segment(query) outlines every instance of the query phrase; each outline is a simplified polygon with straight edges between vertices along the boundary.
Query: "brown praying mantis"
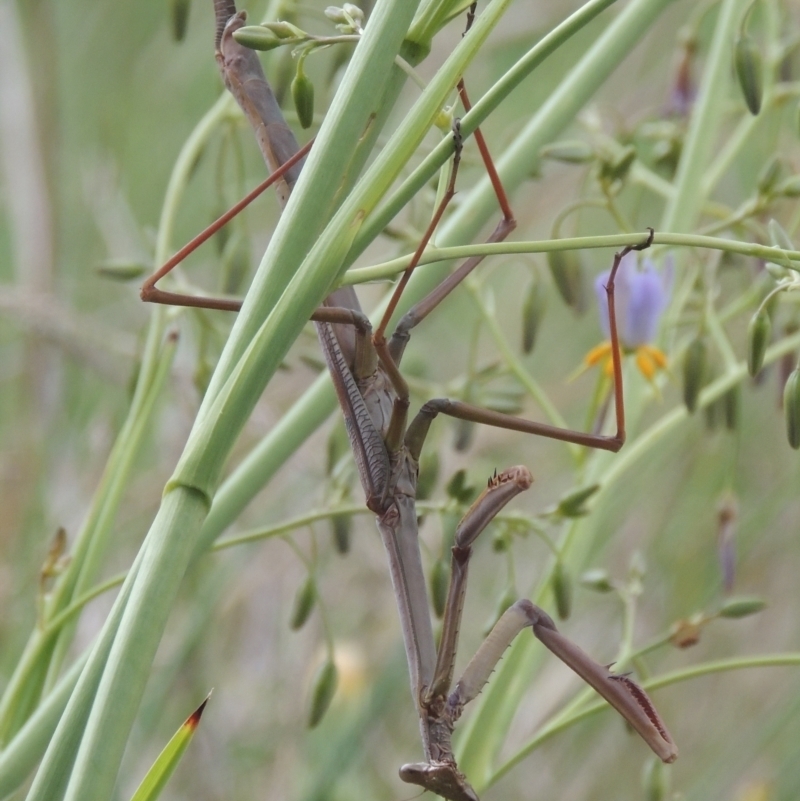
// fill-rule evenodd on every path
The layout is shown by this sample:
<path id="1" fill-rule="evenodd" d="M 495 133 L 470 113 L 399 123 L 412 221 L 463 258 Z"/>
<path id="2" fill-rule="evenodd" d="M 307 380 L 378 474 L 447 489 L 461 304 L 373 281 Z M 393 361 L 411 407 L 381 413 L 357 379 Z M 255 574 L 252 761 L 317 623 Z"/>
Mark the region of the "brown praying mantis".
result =
<path id="1" fill-rule="evenodd" d="M 542 424 L 459 401 L 436 399 L 428 401 L 408 424 L 409 388 L 398 368 L 412 329 L 429 315 L 482 261 L 480 255 L 469 259 L 404 316 L 388 340 L 385 332 L 406 284 L 453 195 L 462 146 L 458 121 L 453 128 L 454 156 L 447 189 L 409 265 L 397 285 L 382 320 L 374 331 L 351 286 L 334 290 L 312 316 L 344 417 L 368 508 L 373 512 L 388 556 L 409 668 L 412 694 L 419 717 L 425 761 L 402 766 L 400 778 L 453 801 L 476 801 L 478 797 L 456 765 L 450 738 L 465 705 L 478 695 L 507 647 L 524 628 L 530 627 L 537 638 L 618 710 L 663 761 L 672 762 L 677 756 L 676 746 L 644 690 L 625 675 L 613 675 L 560 633 L 549 616 L 529 601 L 520 599 L 503 614 L 453 687 L 453 675 L 472 546 L 478 536 L 509 501 L 531 485 L 532 477 L 526 466 L 513 467 L 494 475 L 457 527 L 452 554 L 451 575 L 439 647 L 435 645 L 419 543 L 415 498 L 420 454 L 433 419 L 439 414 L 616 452 L 625 441 L 621 354 L 615 315 L 614 279 L 621 260 L 628 252 L 649 247 L 654 232 L 616 254 L 606 289 L 612 348 L 616 434 L 591 434 Z M 242 305 L 238 300 L 183 295 L 158 289 L 155 283 L 266 187 L 274 184 L 284 205 L 299 175 L 307 147 L 301 150 L 283 117 L 255 53 L 238 44 L 232 34 L 244 25 L 244 13 L 237 13 L 232 0 L 216 0 L 216 56 L 223 78 L 253 127 L 260 148 L 272 173 L 265 183 L 182 250 L 143 284 L 141 295 L 145 301 L 235 311 Z M 493 184 L 503 216 L 488 241 L 497 242 L 507 237 L 516 223 L 481 132 L 475 130 L 476 142 Z M 462 80 L 457 87 L 463 105 L 469 110 L 469 101 Z M 468 27 L 476 8 L 471 6 Z"/>

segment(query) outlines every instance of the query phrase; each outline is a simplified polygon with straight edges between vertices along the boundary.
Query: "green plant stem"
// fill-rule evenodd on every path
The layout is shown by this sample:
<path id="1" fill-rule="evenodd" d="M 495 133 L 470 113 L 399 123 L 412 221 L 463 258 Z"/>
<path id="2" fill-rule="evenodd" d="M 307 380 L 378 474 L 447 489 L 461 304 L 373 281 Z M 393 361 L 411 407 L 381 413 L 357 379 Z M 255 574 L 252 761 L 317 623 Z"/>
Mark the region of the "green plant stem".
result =
<path id="1" fill-rule="evenodd" d="M 55 730 L 88 658 L 90 650 L 88 648 L 64 673 L 54 688 L 42 698 L 36 709 L 6 747 L 0 753 L 0 799 L 5 799 L 21 787 L 41 758 Z"/>
<path id="2" fill-rule="evenodd" d="M 118 765 L 172 601 L 195 546 L 199 530 L 224 459 L 247 414 L 292 339 L 291 329 L 299 329 L 331 282 L 320 280 L 326 271 L 335 274 L 339 267 L 338 251 L 344 255 L 363 215 L 362 204 L 377 201 L 379 180 L 389 184 L 395 176 L 382 164 L 383 170 L 342 206 L 336 218 L 348 221 L 344 227 L 337 225 L 313 247 L 310 266 L 296 274 L 277 308 L 252 340 L 246 332 L 248 322 L 265 311 L 256 298 L 245 305 L 232 334 L 232 351 L 245 346 L 244 354 L 208 407 L 207 414 L 194 429 L 147 540 L 144 564 L 136 578 L 96 696 L 66 793 L 67 799 L 106 798 L 114 786 Z M 324 153 L 350 126 L 363 126 L 375 93 L 373 84 L 380 86 L 404 33 L 413 4 L 387 0 L 376 7 L 340 90 L 346 101 L 331 113 L 331 126 L 324 125 L 313 153 Z M 458 62 L 481 44 L 492 18 L 487 9 L 470 33 L 455 50 L 449 70 L 462 69 Z M 289 203 L 300 220 L 319 213 L 324 197 L 309 196 L 304 208 L 298 206 L 305 177 L 313 174 L 313 154 Z M 426 97 L 414 121 L 417 125 L 436 109 L 436 91 L 444 91 L 452 77 L 444 69 L 431 84 L 437 88 Z M 271 265 L 279 261 L 280 239 L 270 244 Z M 48 798 L 35 786 L 30 798 Z M 335 190 L 342 177 L 334 175 Z M 300 239 L 307 242 L 308 228 Z M 59 745 L 56 736 L 50 750 Z"/>
<path id="3" fill-rule="evenodd" d="M 420 266 L 461 259 L 479 255 L 486 256 L 510 255 L 604 248 L 618 249 L 641 242 L 646 232 L 621 234 L 526 241 L 509 241 L 444 247 L 428 247 L 419 261 Z M 800 271 L 800 251 L 786 251 L 756 243 L 743 242 L 716 237 L 691 234 L 679 234 L 655 231 L 653 245 L 717 250 L 772 261 L 785 256 L 796 270 Z M 349 270 L 342 281 L 343 284 L 354 284 L 393 278 L 408 266 L 411 256 L 404 256 L 372 266 Z"/>
<path id="4" fill-rule="evenodd" d="M 742 657 L 708 662 L 658 676 L 642 682 L 642 686 L 649 692 L 696 678 L 728 671 L 756 668 L 796 666 L 800 665 L 800 653 L 788 653 L 750 657 Z M 560 714 L 541 728 L 539 732 L 516 753 L 497 768 L 490 776 L 487 786 L 495 783 L 544 742 L 567 728 L 604 710 L 610 708 L 605 700 L 600 700 L 578 711 L 573 711 L 566 715 Z"/>

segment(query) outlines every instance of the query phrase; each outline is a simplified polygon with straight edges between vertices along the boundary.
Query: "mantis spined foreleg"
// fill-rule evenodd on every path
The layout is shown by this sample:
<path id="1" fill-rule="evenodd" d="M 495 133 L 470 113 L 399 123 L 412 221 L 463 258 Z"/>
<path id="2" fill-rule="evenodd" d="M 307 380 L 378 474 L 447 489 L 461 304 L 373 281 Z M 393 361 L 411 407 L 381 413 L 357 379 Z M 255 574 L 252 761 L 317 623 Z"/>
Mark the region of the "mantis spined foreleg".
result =
<path id="1" fill-rule="evenodd" d="M 399 367 L 410 332 L 480 263 L 481 257 L 469 259 L 403 318 L 390 338 L 384 335 L 403 288 L 452 196 L 460 154 L 461 138 L 457 123 L 454 127 L 454 160 L 448 188 L 374 335 L 369 319 L 361 311 L 352 288 L 336 290 L 312 316 L 345 419 L 367 506 L 374 512 L 389 562 L 410 672 L 412 693 L 420 721 L 425 761 L 403 766 L 400 777 L 454 801 L 476 801 L 477 796 L 456 766 L 450 742 L 452 730 L 465 705 L 477 695 L 507 646 L 523 628 L 531 627 L 533 634 L 613 705 L 664 761 L 674 761 L 678 751 L 645 693 L 629 679 L 611 675 L 557 631 L 548 615 L 528 601 L 518 601 L 503 615 L 451 691 L 456 651 L 472 544 L 505 504 L 530 486 L 532 478 L 526 467 L 510 468 L 495 476 L 458 526 L 452 556 L 452 573 L 439 650 L 435 645 L 418 539 L 416 492 L 419 456 L 432 420 L 438 413 L 616 452 L 623 444 L 625 435 L 621 358 L 614 304 L 614 279 L 622 257 L 628 252 L 649 247 L 653 231 L 637 245 L 617 253 L 607 287 L 614 374 L 616 433 L 608 436 L 563 429 L 445 399 L 428 401 L 408 426 L 409 392 Z M 237 44 L 232 34 L 244 21 L 230 2 L 215 1 L 218 27 L 216 56 L 226 82 L 252 124 L 260 147 L 276 181 L 281 202 L 285 203 L 303 163 L 296 142 L 278 109 L 255 54 Z M 143 288 L 145 299 L 236 311 L 241 305 L 234 299 L 182 298 L 174 294 L 152 296 L 156 279 L 169 271 L 163 267 Z M 503 216 L 489 240 L 500 241 L 514 229 L 514 219 L 481 137 L 478 145 L 495 184 Z M 470 104 L 462 83 L 459 88 L 464 106 Z"/>

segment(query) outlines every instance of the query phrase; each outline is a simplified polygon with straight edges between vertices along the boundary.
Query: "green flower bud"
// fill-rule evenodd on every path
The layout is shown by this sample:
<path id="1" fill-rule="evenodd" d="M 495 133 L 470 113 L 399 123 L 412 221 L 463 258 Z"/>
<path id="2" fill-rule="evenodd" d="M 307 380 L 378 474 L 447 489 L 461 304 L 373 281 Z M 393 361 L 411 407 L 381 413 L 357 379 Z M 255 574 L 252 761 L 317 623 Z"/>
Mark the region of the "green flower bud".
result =
<path id="1" fill-rule="evenodd" d="M 362 9 L 356 5 L 351 3 L 344 3 L 342 11 L 353 20 L 359 23 L 363 23 L 364 19 L 364 13 Z"/>
<path id="2" fill-rule="evenodd" d="M 333 6 L 329 6 L 324 11 L 325 16 L 333 22 L 339 24 L 346 23 L 347 19 L 342 8 Z"/>
<path id="3" fill-rule="evenodd" d="M 596 156 L 594 149 L 587 143 L 580 140 L 565 140 L 547 145 L 540 150 L 540 158 L 573 164 L 581 164 L 588 163 L 594 160 Z"/>
<path id="4" fill-rule="evenodd" d="M 636 158 L 636 149 L 631 145 L 626 145 L 613 159 L 603 162 L 601 169 L 600 178 L 609 181 L 621 181 L 625 179 L 629 170 Z"/>
<path id="5" fill-rule="evenodd" d="M 312 575 L 310 573 L 303 583 L 298 589 L 294 598 L 290 619 L 290 628 L 295 631 L 300 629 L 308 619 L 313 609 L 316 602 L 317 594 L 316 584 Z"/>
<path id="6" fill-rule="evenodd" d="M 516 387 L 510 387 L 504 390 L 497 389 L 490 392 L 482 392 L 480 395 L 480 402 L 482 406 L 490 410 L 509 415 L 516 415 L 520 414 L 523 408 L 522 399 L 524 395 L 524 391 L 520 388 Z"/>
<path id="7" fill-rule="evenodd" d="M 765 353 L 771 337 L 771 319 L 765 308 L 760 308 L 753 316 L 749 322 L 747 336 L 748 349 L 747 353 L 748 369 L 749 374 L 754 377 L 759 373 L 763 365 Z"/>
<path id="8" fill-rule="evenodd" d="M 751 114 L 757 115 L 761 107 L 763 92 L 763 62 L 761 54 L 752 38 L 745 34 L 738 37 L 734 47 L 734 63 L 737 76 L 746 104 Z"/>
<path id="9" fill-rule="evenodd" d="M 334 545 L 338 553 L 343 555 L 348 553 L 350 549 L 352 526 L 352 516 L 348 514 L 332 515 L 331 522 Z"/>
<path id="10" fill-rule="evenodd" d="M 718 613 L 719 617 L 734 619 L 743 618 L 761 612 L 767 605 L 765 601 L 757 597 L 734 597 L 725 601 L 722 605 Z"/>
<path id="11" fill-rule="evenodd" d="M 775 186 L 775 193 L 787 197 L 795 198 L 800 196 L 800 176 L 794 175 L 783 180 Z"/>
<path id="12" fill-rule="evenodd" d="M 556 563 L 552 576 L 551 585 L 556 605 L 556 608 L 559 619 L 565 620 L 570 616 L 572 605 L 572 584 L 570 576 L 560 559 Z"/>
<path id="13" fill-rule="evenodd" d="M 787 380 L 784 389 L 783 404 L 788 438 L 790 446 L 794 449 L 800 448 L 800 366 L 792 371 Z"/>
<path id="14" fill-rule="evenodd" d="M 522 328 L 523 340 L 522 345 L 524 354 L 530 353 L 534 347 L 537 333 L 546 309 L 546 296 L 544 287 L 539 278 L 535 276 L 527 291 L 522 310 Z"/>
<path id="15" fill-rule="evenodd" d="M 183 41 L 187 26 L 190 4 L 190 0 L 170 0 L 170 14 L 172 26 L 172 34 L 175 41 Z"/>
<path id="16" fill-rule="evenodd" d="M 683 364 L 683 396 L 686 407 L 690 414 L 696 410 L 699 395 L 705 380 L 706 360 L 706 344 L 702 338 L 698 337 L 690 343 L 685 354 Z"/>
<path id="17" fill-rule="evenodd" d="M 150 270 L 150 266 L 136 260 L 118 259 L 108 259 L 98 264 L 96 268 L 97 273 L 103 277 L 108 278 L 113 280 L 124 281 L 136 280 L 146 274 Z"/>
<path id="18" fill-rule="evenodd" d="M 434 564 L 431 572 L 430 579 L 431 599 L 435 615 L 438 619 L 442 619 L 445 610 L 450 580 L 450 571 L 447 565 L 443 559 L 439 558 Z"/>
<path id="19" fill-rule="evenodd" d="M 573 490 L 560 498 L 555 514 L 568 518 L 573 518 L 583 516 L 587 514 L 588 510 L 585 505 L 589 498 L 595 494 L 600 488 L 600 484 L 596 483 L 591 485 Z"/>
<path id="20" fill-rule="evenodd" d="M 446 488 L 446 492 L 449 497 L 461 504 L 470 504 L 476 495 L 475 488 L 467 483 L 466 471 L 460 468 L 451 478 L 448 482 Z"/>
<path id="21" fill-rule="evenodd" d="M 757 189 L 760 194 L 767 195 L 773 191 L 780 177 L 783 167 L 782 159 L 776 155 L 770 158 L 762 168 L 757 178 Z"/>
<path id="22" fill-rule="evenodd" d="M 266 22 L 263 27 L 269 30 L 273 33 L 280 39 L 285 40 L 290 40 L 303 39 L 307 38 L 307 33 L 303 30 L 289 22 L 286 21 Z"/>
<path id="23" fill-rule="evenodd" d="M 594 591 L 604 593 L 612 591 L 614 587 L 609 575 L 605 569 L 599 568 L 593 568 L 583 573 L 579 580 L 582 586 Z"/>
<path id="24" fill-rule="evenodd" d="M 291 86 L 291 91 L 293 100 L 300 124 L 303 129 L 307 129 L 313 124 L 314 110 L 314 86 L 303 70 L 303 64 L 302 59 L 298 63 L 297 72 Z"/>
<path id="25" fill-rule="evenodd" d="M 281 46 L 285 43 L 270 30 L 263 26 L 246 26 L 241 28 L 233 33 L 234 39 L 243 46 L 254 50 L 263 51 L 268 51 Z"/>
<path id="26" fill-rule="evenodd" d="M 313 728 L 317 726 L 324 716 L 335 694 L 338 682 L 338 672 L 334 661 L 329 657 L 318 671 L 312 684 L 311 699 L 308 721 L 308 727 Z"/>
<path id="27" fill-rule="evenodd" d="M 579 254 L 575 251 L 549 251 L 547 255 L 547 263 L 557 288 L 564 302 L 578 314 L 582 314 L 586 308 L 586 284 L 583 266 Z"/>

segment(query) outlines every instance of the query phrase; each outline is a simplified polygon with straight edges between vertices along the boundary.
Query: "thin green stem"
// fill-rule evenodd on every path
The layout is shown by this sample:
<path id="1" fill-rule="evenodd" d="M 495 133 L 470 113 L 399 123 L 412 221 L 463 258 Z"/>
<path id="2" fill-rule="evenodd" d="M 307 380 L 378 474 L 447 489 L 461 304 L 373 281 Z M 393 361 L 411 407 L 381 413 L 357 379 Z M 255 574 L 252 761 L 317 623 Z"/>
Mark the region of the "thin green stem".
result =
<path id="1" fill-rule="evenodd" d="M 477 256 L 494 256 L 605 248 L 619 249 L 625 246 L 640 243 L 646 232 L 622 234 L 513 242 L 485 243 L 446 247 L 428 247 L 419 261 L 419 266 Z M 709 236 L 655 232 L 653 245 L 717 250 L 770 261 L 786 257 L 794 269 L 800 271 L 800 251 L 787 251 L 756 243 L 742 242 Z M 348 270 L 341 284 L 356 284 L 392 278 L 403 271 L 409 264 L 411 256 L 404 256 L 373 266 Z"/>
<path id="2" fill-rule="evenodd" d="M 756 668 L 796 666 L 800 665 L 800 653 L 788 653 L 747 657 L 742 657 L 708 662 L 655 677 L 642 682 L 642 686 L 650 692 L 661 688 L 704 676 L 735 670 Z M 544 742 L 578 722 L 585 720 L 609 707 L 606 701 L 600 700 L 578 711 L 565 715 L 560 714 L 542 727 L 539 732 L 524 745 L 521 749 L 492 772 L 485 786 L 494 784 Z"/>

